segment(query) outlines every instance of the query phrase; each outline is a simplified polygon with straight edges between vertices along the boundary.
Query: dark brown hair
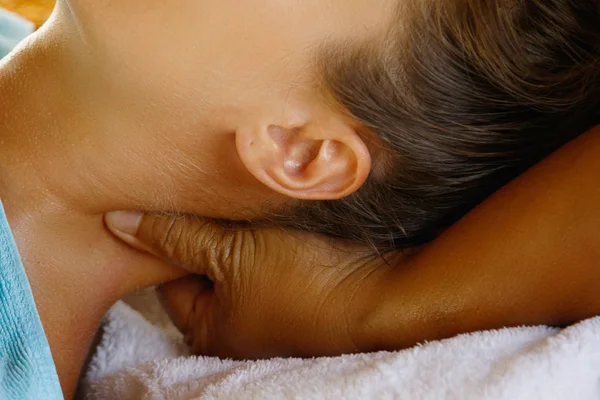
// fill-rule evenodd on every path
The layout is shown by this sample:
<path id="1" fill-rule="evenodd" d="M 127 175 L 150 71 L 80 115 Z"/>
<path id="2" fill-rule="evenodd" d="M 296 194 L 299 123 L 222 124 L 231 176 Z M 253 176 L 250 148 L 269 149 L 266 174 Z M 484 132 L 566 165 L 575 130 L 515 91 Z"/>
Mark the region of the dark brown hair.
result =
<path id="1" fill-rule="evenodd" d="M 366 183 L 358 192 L 342 200 L 305 203 L 296 208 L 286 225 L 372 245 L 381 251 L 416 246 L 428 241 L 506 183 L 562 145 L 600 122 L 600 6 L 596 0 L 411 0 L 420 5 L 399 8 L 396 25 L 381 42 L 366 43 L 355 48 L 345 47 L 327 51 L 322 59 L 324 81 L 337 101 L 375 136 L 381 149 L 377 158 L 378 166 Z"/>

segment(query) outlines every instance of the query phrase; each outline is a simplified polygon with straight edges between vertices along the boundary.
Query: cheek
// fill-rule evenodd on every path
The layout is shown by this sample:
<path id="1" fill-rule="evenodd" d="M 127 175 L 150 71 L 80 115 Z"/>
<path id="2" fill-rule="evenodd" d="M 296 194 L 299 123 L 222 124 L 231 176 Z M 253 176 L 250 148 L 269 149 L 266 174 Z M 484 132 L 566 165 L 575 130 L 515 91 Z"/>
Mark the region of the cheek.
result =
<path id="1" fill-rule="evenodd" d="M 255 218 L 260 215 L 263 204 L 272 197 L 272 193 L 248 172 L 238 157 L 233 134 L 218 134 L 203 136 L 198 134 L 193 137 L 188 133 L 179 135 L 170 135 L 168 139 L 163 137 L 153 140 L 153 148 L 147 150 L 147 175 L 150 179 L 145 183 L 152 186 L 156 203 L 153 208 L 169 211 L 175 211 L 200 215 L 214 218 L 233 219 Z"/>
<path id="2" fill-rule="evenodd" d="M 103 87 L 126 98 L 131 97 L 131 103 L 147 100 L 178 110 L 190 111 L 207 108 L 212 104 L 235 106 L 253 104 L 280 94 L 284 95 L 290 84 L 298 84 L 299 79 L 307 70 L 308 54 L 301 50 L 309 48 L 312 42 L 306 29 L 300 24 L 303 20 L 277 2 L 225 0 L 180 0 L 175 3 L 156 0 L 138 1 L 96 0 L 92 2 L 80 0 L 71 0 L 74 15 L 85 38 L 85 53 L 90 53 L 89 63 L 103 75 Z M 308 32 L 321 32 L 312 25 Z"/>
<path id="3" fill-rule="evenodd" d="M 90 55 L 88 61 L 104 76 L 113 89 L 126 88 L 128 92 L 145 93 L 153 98 L 171 93 L 175 96 L 187 96 L 200 89 L 194 83 L 201 74 L 203 64 L 210 70 L 210 55 L 202 45 L 202 39 L 218 37 L 218 32 L 213 32 L 213 36 L 206 36 L 198 28 L 204 21 L 194 17 L 198 13 L 191 4 L 198 3 L 187 0 L 178 1 L 176 5 L 167 2 L 154 0 L 144 1 L 130 1 L 96 0 L 92 1 L 71 0 L 69 9 L 63 5 L 58 7 L 67 21 L 71 18 L 69 14 L 73 14 L 77 30 L 73 29 L 73 35 L 83 35 L 83 52 Z"/>
<path id="4" fill-rule="evenodd" d="M 71 6 L 85 37 L 86 52 L 90 55 L 87 61 L 100 72 L 94 93 L 107 93 L 112 104 L 118 98 L 119 110 L 126 110 L 133 129 L 124 131 L 151 132 L 151 136 L 143 135 L 126 140 L 128 150 L 114 149 L 114 142 L 104 144 L 119 156 L 116 161 L 125 159 L 129 165 L 114 166 L 116 176 L 126 177 L 140 204 L 149 209 L 194 213 L 217 218 L 255 218 L 265 200 L 273 200 L 274 194 L 256 180 L 239 161 L 232 132 L 227 131 L 231 113 L 225 111 L 283 102 L 274 101 L 289 94 L 289 82 L 297 83 L 305 60 L 292 53 L 302 47 L 291 33 L 294 29 L 285 26 L 284 18 L 258 11 L 258 2 L 231 0 L 181 0 L 175 3 L 162 0 L 97 0 L 93 1 L 73 0 Z"/>

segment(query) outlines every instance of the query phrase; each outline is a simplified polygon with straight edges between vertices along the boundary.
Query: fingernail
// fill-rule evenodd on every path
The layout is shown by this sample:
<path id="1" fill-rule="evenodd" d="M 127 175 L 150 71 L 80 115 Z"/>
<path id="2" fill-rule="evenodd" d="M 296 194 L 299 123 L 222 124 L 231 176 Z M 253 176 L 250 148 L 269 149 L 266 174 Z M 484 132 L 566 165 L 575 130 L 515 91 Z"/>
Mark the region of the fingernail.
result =
<path id="1" fill-rule="evenodd" d="M 144 214 L 139 212 L 125 211 L 108 212 L 105 217 L 106 224 L 112 229 L 116 230 L 124 234 L 134 236 L 137 234 L 143 215 Z"/>

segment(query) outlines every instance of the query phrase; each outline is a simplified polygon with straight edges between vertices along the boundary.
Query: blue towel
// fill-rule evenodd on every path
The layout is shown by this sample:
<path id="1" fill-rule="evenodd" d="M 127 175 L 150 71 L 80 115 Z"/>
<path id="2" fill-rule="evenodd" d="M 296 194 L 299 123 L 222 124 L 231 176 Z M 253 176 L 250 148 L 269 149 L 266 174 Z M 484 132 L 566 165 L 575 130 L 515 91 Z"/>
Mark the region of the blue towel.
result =
<path id="1" fill-rule="evenodd" d="M 0 203 L 0 399 L 47 400 L 63 399 L 62 393 L 49 345 L 44 332 L 35 304 L 32 292 L 1 202 Z"/>
<path id="2" fill-rule="evenodd" d="M 34 24 L 17 15 L 0 7 L 0 59 L 7 55 L 18 43 L 34 31 L 35 27 Z"/>

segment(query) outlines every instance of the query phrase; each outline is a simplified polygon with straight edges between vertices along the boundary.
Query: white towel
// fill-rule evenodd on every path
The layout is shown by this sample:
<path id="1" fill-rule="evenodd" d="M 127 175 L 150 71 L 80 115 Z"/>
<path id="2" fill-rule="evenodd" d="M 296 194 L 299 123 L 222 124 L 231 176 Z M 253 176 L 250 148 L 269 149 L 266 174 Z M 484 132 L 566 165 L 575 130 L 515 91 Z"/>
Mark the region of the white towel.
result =
<path id="1" fill-rule="evenodd" d="M 600 399 L 600 318 L 591 319 L 562 330 L 543 327 L 505 329 L 458 336 L 449 340 L 427 343 L 402 352 L 368 354 L 307 360 L 289 359 L 243 362 L 188 356 L 179 336 L 163 326 L 160 318 L 152 317 L 154 324 L 125 303 L 119 303 L 107 315 L 104 336 L 89 369 L 83 388 L 85 399 L 361 399 L 504 399 L 509 400 Z M 152 314 L 156 314 L 155 302 L 147 301 Z"/>

